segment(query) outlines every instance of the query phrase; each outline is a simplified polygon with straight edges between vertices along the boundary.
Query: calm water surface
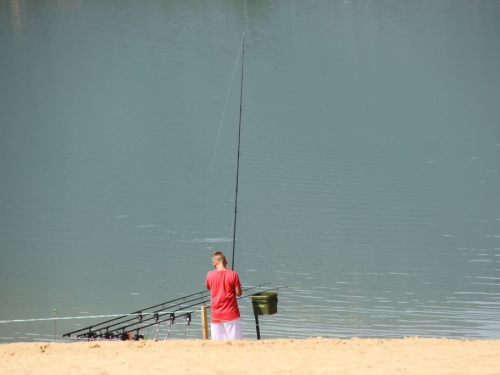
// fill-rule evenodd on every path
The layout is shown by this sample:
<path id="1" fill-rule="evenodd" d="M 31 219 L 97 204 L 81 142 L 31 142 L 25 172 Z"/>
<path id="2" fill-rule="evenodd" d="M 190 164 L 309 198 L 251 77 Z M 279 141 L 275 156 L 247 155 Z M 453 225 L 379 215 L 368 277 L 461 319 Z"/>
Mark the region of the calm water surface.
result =
<path id="1" fill-rule="evenodd" d="M 239 97 L 239 67 L 228 95 L 242 37 L 246 33 L 241 170 L 235 268 L 245 286 L 266 283 L 289 286 L 279 291 L 279 314 L 261 318 L 261 337 L 399 337 L 411 335 L 500 339 L 500 67 L 500 3 L 496 1 L 185 1 L 68 1 L 0 0 L 0 342 L 52 340 L 54 321 L 7 322 L 16 319 L 51 319 L 55 308 L 61 318 L 125 313 L 202 290 L 212 250 L 231 250 Z M 251 303 L 246 298 L 240 301 L 246 338 L 255 338 Z M 58 335 L 103 319 L 66 319 L 57 322 Z M 186 337 L 200 338 L 200 320 L 197 312 Z M 173 338 L 185 338 L 182 327 L 174 327 Z"/>

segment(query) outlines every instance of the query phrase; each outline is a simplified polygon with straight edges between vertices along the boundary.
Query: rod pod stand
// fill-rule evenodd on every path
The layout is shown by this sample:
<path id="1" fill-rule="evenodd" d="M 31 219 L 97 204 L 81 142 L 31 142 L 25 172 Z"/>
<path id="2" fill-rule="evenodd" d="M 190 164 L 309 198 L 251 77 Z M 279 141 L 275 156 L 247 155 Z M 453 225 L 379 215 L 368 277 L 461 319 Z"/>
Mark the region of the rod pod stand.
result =
<path id="1" fill-rule="evenodd" d="M 260 329 L 258 315 L 254 315 L 255 317 L 256 328 L 257 340 L 260 340 Z"/>

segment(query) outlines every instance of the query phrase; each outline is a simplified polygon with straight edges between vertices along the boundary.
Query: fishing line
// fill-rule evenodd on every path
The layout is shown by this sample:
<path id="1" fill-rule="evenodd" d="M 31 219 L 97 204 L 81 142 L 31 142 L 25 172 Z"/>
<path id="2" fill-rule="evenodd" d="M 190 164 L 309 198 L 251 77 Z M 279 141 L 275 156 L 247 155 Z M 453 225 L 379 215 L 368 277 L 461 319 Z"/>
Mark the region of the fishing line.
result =
<path id="1" fill-rule="evenodd" d="M 0 321 L 0 324 L 8 323 L 25 322 L 45 321 L 62 320 L 82 319 L 101 318 L 113 317 L 132 316 L 136 316 L 139 314 L 112 314 L 110 315 L 102 315 L 88 316 L 66 317 L 62 317 L 42 318 L 34 319 L 12 320 L 6 320 Z M 199 310 L 185 311 L 175 311 L 176 314 L 183 313 L 191 313 Z M 153 315 L 153 313 L 143 313 L 142 316 L 149 315 Z M 171 313 L 167 311 L 166 314 Z"/>
<path id="2" fill-rule="evenodd" d="M 238 64 L 243 44 L 243 36 L 240 46 L 236 61 L 228 90 L 223 110 L 220 125 L 213 156 L 210 174 L 208 190 L 207 194 L 206 211 L 206 235 L 208 239 L 208 215 L 209 201 L 213 171 L 215 162 L 215 158 L 220 137 L 223 123 L 226 109 L 227 108 L 228 100 L 233 82 Z"/>

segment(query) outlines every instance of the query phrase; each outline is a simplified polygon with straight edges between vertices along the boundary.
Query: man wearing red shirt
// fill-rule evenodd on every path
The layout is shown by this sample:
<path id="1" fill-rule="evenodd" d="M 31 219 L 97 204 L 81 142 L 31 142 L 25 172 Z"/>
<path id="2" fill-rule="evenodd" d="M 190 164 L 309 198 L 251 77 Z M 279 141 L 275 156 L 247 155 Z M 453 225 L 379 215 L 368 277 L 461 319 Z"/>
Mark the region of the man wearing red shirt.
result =
<path id="1" fill-rule="evenodd" d="M 234 340 L 243 338 L 239 311 L 237 303 L 236 296 L 242 296 L 241 285 L 237 273 L 226 268 L 227 260 L 222 252 L 218 251 L 212 254 L 212 263 L 215 269 L 207 273 L 206 280 L 206 287 L 210 290 L 211 300 L 211 332 L 212 340 Z"/>

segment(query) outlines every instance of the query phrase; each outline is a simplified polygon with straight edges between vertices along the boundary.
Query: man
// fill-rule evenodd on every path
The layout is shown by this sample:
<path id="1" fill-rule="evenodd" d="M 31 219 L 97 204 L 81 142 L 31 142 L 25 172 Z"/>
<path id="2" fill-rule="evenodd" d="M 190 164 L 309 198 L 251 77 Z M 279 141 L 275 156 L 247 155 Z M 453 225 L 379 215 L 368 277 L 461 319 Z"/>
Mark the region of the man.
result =
<path id="1" fill-rule="evenodd" d="M 218 251 L 212 254 L 212 263 L 215 269 L 207 273 L 206 280 L 206 287 L 210 290 L 211 302 L 211 332 L 212 340 L 235 340 L 243 338 L 239 311 L 237 303 L 236 296 L 242 296 L 241 284 L 237 273 L 226 268 L 227 260 L 222 252 Z"/>

